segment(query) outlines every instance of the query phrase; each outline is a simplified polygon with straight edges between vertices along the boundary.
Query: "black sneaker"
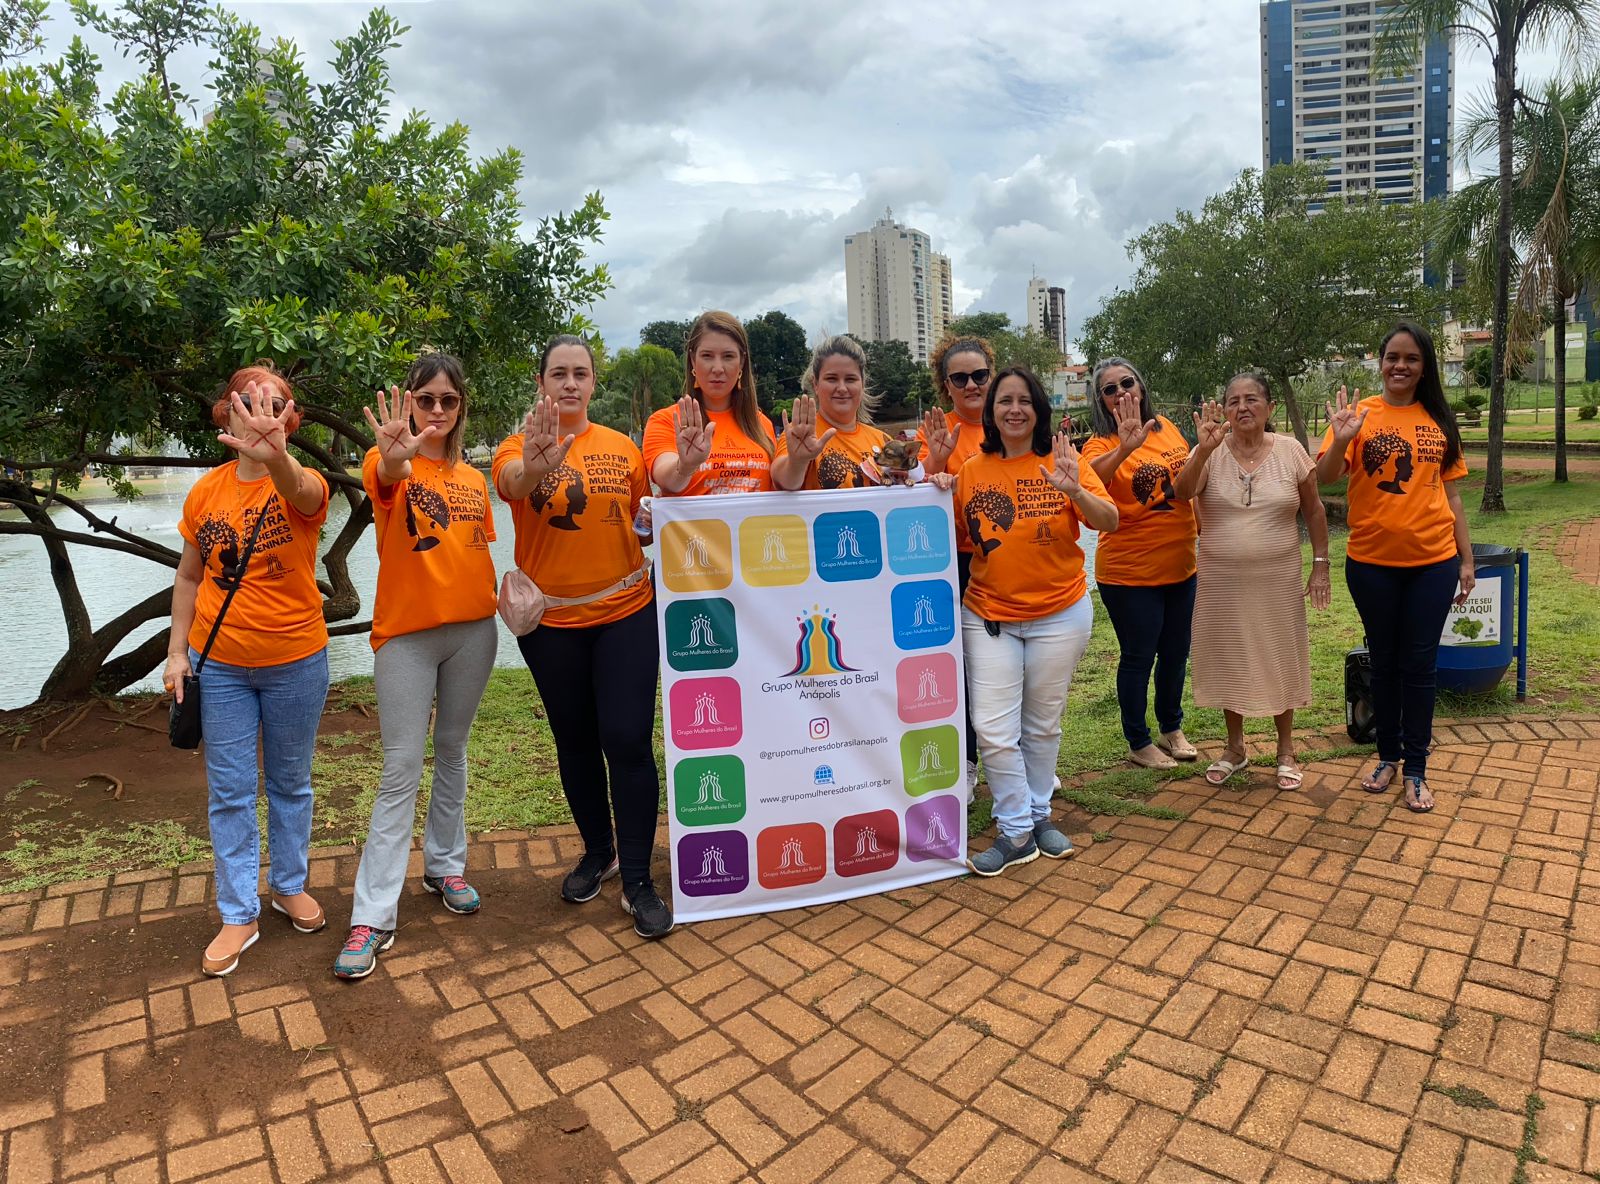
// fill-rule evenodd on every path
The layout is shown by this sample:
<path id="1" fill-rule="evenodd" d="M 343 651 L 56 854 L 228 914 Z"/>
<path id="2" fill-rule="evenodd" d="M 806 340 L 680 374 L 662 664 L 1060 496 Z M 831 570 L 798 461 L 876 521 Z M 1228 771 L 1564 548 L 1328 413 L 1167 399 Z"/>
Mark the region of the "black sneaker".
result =
<path id="1" fill-rule="evenodd" d="M 582 903 L 590 900 L 599 894 L 603 881 L 616 875 L 620 868 L 614 851 L 599 854 L 587 853 L 580 859 L 576 867 L 564 879 L 561 890 L 562 899 L 572 903 Z"/>
<path id="2" fill-rule="evenodd" d="M 651 939 L 664 937 L 674 929 L 673 915 L 670 908 L 661 898 L 652 882 L 647 880 L 623 891 L 622 908 L 634 917 L 635 932 L 642 937 Z"/>

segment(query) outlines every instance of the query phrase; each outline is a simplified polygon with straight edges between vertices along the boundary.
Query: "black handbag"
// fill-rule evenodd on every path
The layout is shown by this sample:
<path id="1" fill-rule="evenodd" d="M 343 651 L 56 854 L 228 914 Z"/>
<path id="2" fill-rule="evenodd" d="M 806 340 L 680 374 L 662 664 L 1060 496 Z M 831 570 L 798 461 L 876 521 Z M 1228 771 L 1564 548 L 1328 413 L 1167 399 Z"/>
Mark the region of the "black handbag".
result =
<path id="1" fill-rule="evenodd" d="M 200 672 L 211 651 L 229 607 L 242 582 L 262 525 L 276 498 L 274 494 L 258 515 L 226 595 L 214 621 L 203 649 L 190 674 L 183 676 L 181 701 L 175 696 L 169 712 L 169 743 L 175 748 L 191 750 L 198 747 L 202 739 L 200 685 Z"/>
<path id="2" fill-rule="evenodd" d="M 1367 648 L 1356 648 L 1347 653 L 1345 663 L 1345 688 L 1347 733 L 1352 741 L 1361 744 L 1373 743 L 1375 737 L 1376 723 L 1372 701 L 1370 656 Z"/>

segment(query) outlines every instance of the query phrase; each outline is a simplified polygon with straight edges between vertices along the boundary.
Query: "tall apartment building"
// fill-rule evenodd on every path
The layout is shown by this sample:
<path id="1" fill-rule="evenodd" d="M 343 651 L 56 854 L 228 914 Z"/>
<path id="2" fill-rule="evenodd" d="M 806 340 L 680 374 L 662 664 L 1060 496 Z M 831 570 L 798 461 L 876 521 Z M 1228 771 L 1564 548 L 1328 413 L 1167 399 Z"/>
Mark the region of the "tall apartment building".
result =
<path id="1" fill-rule="evenodd" d="M 1066 354 L 1066 323 L 1065 290 L 1058 286 L 1049 286 L 1045 280 L 1036 276 L 1029 280 L 1027 292 L 1027 326 L 1054 344 L 1059 353 Z"/>
<path id="2" fill-rule="evenodd" d="M 851 334 L 864 341 L 900 340 L 906 343 L 916 361 L 925 362 L 952 317 L 951 271 L 948 256 L 933 252 L 928 234 L 896 223 L 890 210 L 868 230 L 845 237 L 848 327 Z"/>
<path id="3" fill-rule="evenodd" d="M 1264 0 L 1260 5 L 1264 166 L 1306 159 L 1324 168 L 1331 196 L 1376 191 L 1386 203 L 1399 203 L 1430 199 L 1450 192 L 1454 67 L 1453 42 L 1435 39 L 1424 46 L 1412 66 L 1397 78 L 1376 72 L 1377 45 L 1390 4 L 1379 0 Z"/>

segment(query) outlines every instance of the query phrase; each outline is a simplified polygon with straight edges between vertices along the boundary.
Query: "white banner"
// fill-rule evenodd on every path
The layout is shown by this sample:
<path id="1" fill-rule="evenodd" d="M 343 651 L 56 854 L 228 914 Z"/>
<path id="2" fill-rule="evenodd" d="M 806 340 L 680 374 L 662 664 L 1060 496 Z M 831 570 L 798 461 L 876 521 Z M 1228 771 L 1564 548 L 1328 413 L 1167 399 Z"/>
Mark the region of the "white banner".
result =
<path id="1" fill-rule="evenodd" d="M 1464 604 L 1452 606 L 1445 622 L 1441 637 L 1441 645 L 1462 647 L 1499 645 L 1501 638 L 1501 593 L 1504 580 L 1497 577 L 1478 582 Z"/>
<path id="2" fill-rule="evenodd" d="M 951 496 L 926 486 L 654 499 L 663 702 L 675 917 L 690 921 L 801 907 L 963 874 L 966 843 L 964 685 Z"/>

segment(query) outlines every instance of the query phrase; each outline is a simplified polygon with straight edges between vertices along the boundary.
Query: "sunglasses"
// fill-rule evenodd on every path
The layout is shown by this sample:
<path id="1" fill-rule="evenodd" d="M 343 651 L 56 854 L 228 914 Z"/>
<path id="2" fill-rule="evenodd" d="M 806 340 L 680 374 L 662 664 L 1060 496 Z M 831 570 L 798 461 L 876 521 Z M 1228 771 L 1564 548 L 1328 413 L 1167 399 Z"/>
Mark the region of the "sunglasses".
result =
<path id="1" fill-rule="evenodd" d="M 461 404 L 461 396 L 457 394 L 449 394 L 438 396 L 424 393 L 412 396 L 415 406 L 426 412 L 430 412 L 437 407 L 446 412 L 455 411 Z"/>
<path id="2" fill-rule="evenodd" d="M 965 388 L 969 383 L 981 387 L 988 382 L 991 372 L 988 368 L 966 372 L 951 372 L 946 377 L 946 381 L 953 387 L 957 389 Z"/>
<path id="3" fill-rule="evenodd" d="M 1099 388 L 1101 395 L 1105 397 L 1115 396 L 1119 391 L 1132 391 L 1137 385 L 1137 379 L 1130 375 L 1126 375 L 1118 382 L 1105 384 Z"/>

